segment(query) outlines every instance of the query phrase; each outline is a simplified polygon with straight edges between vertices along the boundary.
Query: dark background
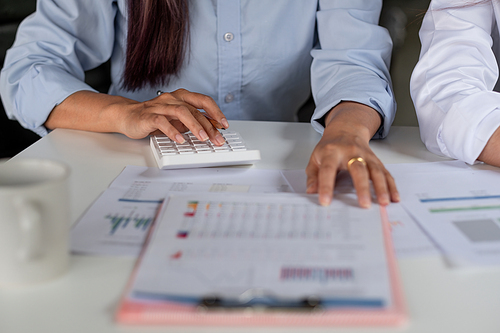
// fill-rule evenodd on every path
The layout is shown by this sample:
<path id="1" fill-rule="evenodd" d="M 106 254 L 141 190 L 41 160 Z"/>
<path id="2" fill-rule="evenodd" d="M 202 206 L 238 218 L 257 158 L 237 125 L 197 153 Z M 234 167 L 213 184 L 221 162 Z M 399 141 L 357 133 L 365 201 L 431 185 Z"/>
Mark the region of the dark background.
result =
<path id="1" fill-rule="evenodd" d="M 384 0 L 384 6 L 381 18 L 381 24 L 388 28 L 394 43 L 394 49 L 391 70 L 395 94 L 398 104 L 398 111 L 394 125 L 418 126 L 418 125 L 409 93 L 409 80 L 413 67 L 418 59 L 420 44 L 418 38 L 418 32 L 423 14 L 430 0 Z M 0 0 L 0 63 L 3 67 L 6 50 L 13 44 L 17 28 L 21 20 L 36 10 L 36 0 Z M 37 134 L 20 126 L 17 121 L 8 119 L 0 102 L 0 158 L 12 157 L 33 143 L 40 138 Z M 109 86 L 109 64 L 107 63 L 86 73 L 86 82 L 99 91 L 106 92 Z M 298 116 L 300 121 L 309 121 L 311 109 L 315 108 L 312 101 L 306 104 Z"/>

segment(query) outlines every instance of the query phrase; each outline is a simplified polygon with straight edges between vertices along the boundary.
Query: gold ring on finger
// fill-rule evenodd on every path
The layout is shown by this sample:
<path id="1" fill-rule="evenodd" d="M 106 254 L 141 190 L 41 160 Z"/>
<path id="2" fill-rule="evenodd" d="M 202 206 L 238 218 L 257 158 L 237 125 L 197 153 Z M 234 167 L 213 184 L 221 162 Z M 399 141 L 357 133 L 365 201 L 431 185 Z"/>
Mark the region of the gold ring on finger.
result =
<path id="1" fill-rule="evenodd" d="M 361 157 L 352 157 L 347 163 L 347 169 L 349 169 L 354 162 L 361 162 L 365 168 L 367 166 L 366 161 Z"/>

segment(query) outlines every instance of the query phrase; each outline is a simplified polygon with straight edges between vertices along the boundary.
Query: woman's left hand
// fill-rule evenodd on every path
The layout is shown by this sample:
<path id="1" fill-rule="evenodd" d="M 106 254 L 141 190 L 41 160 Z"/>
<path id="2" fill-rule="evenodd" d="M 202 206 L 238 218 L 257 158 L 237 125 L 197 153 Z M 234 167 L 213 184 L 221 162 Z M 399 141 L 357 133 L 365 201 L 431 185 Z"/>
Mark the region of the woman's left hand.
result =
<path id="1" fill-rule="evenodd" d="M 339 171 L 346 170 L 350 173 L 358 198 L 358 202 L 361 207 L 367 208 L 371 205 L 370 180 L 374 188 L 378 203 L 384 205 L 399 201 L 399 195 L 393 178 L 370 148 L 369 141 L 380 125 L 381 121 L 378 112 L 367 106 L 353 102 L 342 102 L 330 111 L 325 122 L 325 130 L 321 139 L 313 151 L 306 169 L 307 179 L 307 193 L 318 193 L 320 205 L 329 205 L 332 201 L 336 177 Z"/>

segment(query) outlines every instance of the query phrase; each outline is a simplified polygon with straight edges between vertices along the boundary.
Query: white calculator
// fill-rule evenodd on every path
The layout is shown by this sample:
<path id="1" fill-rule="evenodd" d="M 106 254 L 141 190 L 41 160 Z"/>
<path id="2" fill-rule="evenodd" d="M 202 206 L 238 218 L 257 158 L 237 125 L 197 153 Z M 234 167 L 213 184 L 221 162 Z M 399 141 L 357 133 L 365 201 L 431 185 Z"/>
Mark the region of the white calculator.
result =
<path id="1" fill-rule="evenodd" d="M 199 141 L 191 132 L 184 133 L 183 135 L 186 141 L 182 144 L 177 143 L 164 135 L 154 135 L 150 137 L 150 143 L 152 151 L 160 169 L 169 169 L 192 168 L 234 165 L 252 164 L 256 161 L 260 160 L 260 150 L 249 150 L 237 131 L 220 131 L 226 142 L 221 146 L 216 146 L 209 141 Z"/>

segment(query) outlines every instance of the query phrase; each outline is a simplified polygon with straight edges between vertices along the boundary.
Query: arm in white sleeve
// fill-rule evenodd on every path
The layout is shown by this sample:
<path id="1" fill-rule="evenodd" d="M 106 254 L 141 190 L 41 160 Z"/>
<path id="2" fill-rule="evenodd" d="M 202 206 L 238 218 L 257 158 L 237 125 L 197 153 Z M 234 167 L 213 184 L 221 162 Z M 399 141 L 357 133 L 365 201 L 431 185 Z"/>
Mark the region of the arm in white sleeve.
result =
<path id="1" fill-rule="evenodd" d="M 116 3 L 112 0 L 38 0 L 36 12 L 24 20 L 19 27 L 14 44 L 7 52 L 4 66 L 0 75 L 0 92 L 5 109 L 9 118 L 18 120 L 21 125 L 43 136 L 48 132 L 43 125 L 52 109 L 70 95 L 81 90 L 96 91 L 84 82 L 84 72 L 98 66 L 108 60 L 112 52 L 114 40 L 114 19 L 116 11 Z"/>
<path id="2" fill-rule="evenodd" d="M 432 1 L 421 26 L 420 35 L 422 48 L 419 61 L 413 72 L 410 85 L 411 93 L 417 114 L 422 140 L 431 152 L 464 161 L 470 164 L 474 163 L 484 148 L 490 137 L 500 124 L 500 94 L 493 91 L 498 75 L 498 67 L 492 47 L 492 28 L 496 28 L 493 8 L 491 2 L 458 7 L 456 2 L 451 0 Z"/>
<path id="3" fill-rule="evenodd" d="M 318 132 L 323 132 L 324 128 L 318 121 L 328 112 L 339 103 L 343 101 L 351 101 L 360 103 L 370 106 L 382 115 L 383 123 L 374 138 L 386 137 L 395 115 L 396 107 L 389 71 L 389 66 L 392 48 L 392 42 L 386 29 L 378 25 L 382 4 L 381 0 L 342 0 L 338 1 L 320 1 L 320 7 L 317 16 L 319 47 L 311 52 L 313 59 L 311 70 L 312 90 L 316 105 L 316 109 L 312 119 L 312 124 Z"/>

